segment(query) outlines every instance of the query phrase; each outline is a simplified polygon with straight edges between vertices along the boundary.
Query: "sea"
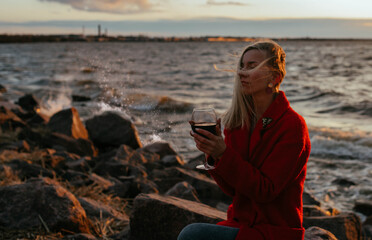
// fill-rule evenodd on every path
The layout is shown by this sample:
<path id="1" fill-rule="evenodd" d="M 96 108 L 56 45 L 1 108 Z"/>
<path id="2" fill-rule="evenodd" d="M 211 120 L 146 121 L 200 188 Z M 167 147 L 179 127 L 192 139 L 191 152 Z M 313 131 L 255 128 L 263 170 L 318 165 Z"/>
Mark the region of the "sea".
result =
<path id="1" fill-rule="evenodd" d="M 83 121 L 106 111 L 114 111 L 132 120 L 138 130 L 143 145 L 158 141 L 166 141 L 187 161 L 201 154 L 196 148 L 189 134 L 190 128 L 188 121 L 194 107 L 214 107 L 220 117 L 228 107 L 232 96 L 234 73 L 239 54 L 249 42 L 78 42 L 55 43 L 0 44 L 0 84 L 8 89 L 1 97 L 13 102 L 26 93 L 33 94 L 42 101 L 42 112 L 50 116 L 60 110 L 72 107 L 77 108 Z M 281 87 L 286 94 L 293 109 L 304 117 L 308 125 L 312 147 L 305 184 L 306 189 L 321 201 L 323 208 L 335 208 L 341 211 L 352 211 L 356 200 L 372 200 L 372 40 L 282 40 L 278 43 L 283 47 L 287 55 L 287 73 Z"/>

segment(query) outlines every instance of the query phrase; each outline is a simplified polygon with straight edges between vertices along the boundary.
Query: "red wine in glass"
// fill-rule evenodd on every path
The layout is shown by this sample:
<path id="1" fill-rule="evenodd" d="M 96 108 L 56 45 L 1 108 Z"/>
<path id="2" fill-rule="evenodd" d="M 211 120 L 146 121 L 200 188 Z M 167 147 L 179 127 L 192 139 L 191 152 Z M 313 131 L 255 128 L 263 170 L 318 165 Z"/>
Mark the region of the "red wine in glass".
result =
<path id="1" fill-rule="evenodd" d="M 208 138 L 202 134 L 197 132 L 198 129 L 203 129 L 210 132 L 215 135 L 216 135 L 217 116 L 213 108 L 195 108 L 192 113 L 191 119 L 190 122 L 192 130 L 196 133 L 206 138 Z M 207 170 L 212 169 L 215 167 L 213 166 L 208 164 L 208 162 L 206 158 L 203 165 L 198 165 L 197 168 Z"/>

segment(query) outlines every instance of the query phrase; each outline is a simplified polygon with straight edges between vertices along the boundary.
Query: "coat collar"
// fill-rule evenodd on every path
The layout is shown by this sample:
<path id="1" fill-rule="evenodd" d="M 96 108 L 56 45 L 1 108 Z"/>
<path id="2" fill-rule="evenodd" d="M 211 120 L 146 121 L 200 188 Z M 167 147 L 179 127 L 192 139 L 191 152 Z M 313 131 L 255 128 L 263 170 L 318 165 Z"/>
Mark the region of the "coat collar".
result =
<path id="1" fill-rule="evenodd" d="M 276 98 L 275 99 L 257 122 L 251 136 L 250 147 L 250 153 L 252 153 L 257 144 L 260 140 L 264 131 L 274 126 L 275 126 L 275 124 L 285 112 L 289 109 L 290 105 L 283 91 L 280 91 Z"/>
<path id="2" fill-rule="evenodd" d="M 272 127 L 279 118 L 287 111 L 290 106 L 289 102 L 286 97 L 284 92 L 283 91 L 279 91 L 278 95 L 261 117 L 258 121 L 256 125 L 255 129 L 257 128 L 259 130 L 266 129 Z"/>

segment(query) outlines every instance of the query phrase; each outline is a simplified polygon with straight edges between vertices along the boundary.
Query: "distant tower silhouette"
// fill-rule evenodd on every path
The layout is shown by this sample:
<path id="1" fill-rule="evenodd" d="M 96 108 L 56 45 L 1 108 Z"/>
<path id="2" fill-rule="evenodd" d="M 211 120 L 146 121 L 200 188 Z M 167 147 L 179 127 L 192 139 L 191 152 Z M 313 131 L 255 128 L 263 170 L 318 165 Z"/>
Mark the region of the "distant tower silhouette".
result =
<path id="1" fill-rule="evenodd" d="M 102 36 L 101 35 L 101 26 L 102 25 L 98 24 L 98 37 Z"/>

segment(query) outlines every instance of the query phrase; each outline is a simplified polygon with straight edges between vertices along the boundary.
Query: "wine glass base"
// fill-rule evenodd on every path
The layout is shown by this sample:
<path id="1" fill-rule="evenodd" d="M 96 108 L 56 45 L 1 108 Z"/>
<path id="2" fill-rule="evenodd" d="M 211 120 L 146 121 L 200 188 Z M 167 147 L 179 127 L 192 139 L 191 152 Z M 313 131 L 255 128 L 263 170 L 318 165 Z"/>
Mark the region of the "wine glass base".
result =
<path id="1" fill-rule="evenodd" d="M 206 166 L 202 164 L 203 165 L 197 165 L 196 168 L 202 170 L 210 170 L 215 168 L 216 167 L 210 166 L 211 167 L 206 167 Z"/>

